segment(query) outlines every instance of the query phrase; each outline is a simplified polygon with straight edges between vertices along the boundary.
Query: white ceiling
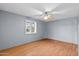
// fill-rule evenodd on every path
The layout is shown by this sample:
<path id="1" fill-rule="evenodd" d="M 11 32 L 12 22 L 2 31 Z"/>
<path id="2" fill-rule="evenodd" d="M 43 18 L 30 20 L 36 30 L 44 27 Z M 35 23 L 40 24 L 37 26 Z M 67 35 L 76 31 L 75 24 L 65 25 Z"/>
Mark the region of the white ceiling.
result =
<path id="1" fill-rule="evenodd" d="M 27 16 L 34 18 L 38 20 L 38 19 L 41 20 L 45 21 L 39 17 L 34 16 L 36 15 L 39 15 L 46 11 L 51 11 L 52 9 L 53 17 L 51 20 L 51 21 L 65 18 L 72 17 L 79 15 L 79 4 L 77 3 L 0 3 L 0 10 L 2 10 L 14 13 L 22 15 Z"/>

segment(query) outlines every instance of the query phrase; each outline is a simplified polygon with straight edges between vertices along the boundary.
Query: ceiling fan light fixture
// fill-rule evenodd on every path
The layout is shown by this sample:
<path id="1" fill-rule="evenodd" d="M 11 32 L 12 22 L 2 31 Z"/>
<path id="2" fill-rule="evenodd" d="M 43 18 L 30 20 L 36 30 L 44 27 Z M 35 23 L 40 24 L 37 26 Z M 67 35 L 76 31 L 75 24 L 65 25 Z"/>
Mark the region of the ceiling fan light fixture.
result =
<path id="1" fill-rule="evenodd" d="M 47 20 L 48 18 L 48 16 L 44 16 L 44 19 Z"/>
<path id="2" fill-rule="evenodd" d="M 49 15 L 47 15 L 43 17 L 45 18 L 43 19 L 47 20 L 51 18 L 53 16 Z"/>

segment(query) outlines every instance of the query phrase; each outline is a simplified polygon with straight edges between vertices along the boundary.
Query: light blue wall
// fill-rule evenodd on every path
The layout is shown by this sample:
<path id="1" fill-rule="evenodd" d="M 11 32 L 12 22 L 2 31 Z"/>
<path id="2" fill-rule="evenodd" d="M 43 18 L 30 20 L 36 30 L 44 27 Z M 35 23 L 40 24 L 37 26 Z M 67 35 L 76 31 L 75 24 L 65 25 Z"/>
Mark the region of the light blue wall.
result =
<path id="1" fill-rule="evenodd" d="M 43 37 L 43 33 L 44 31 L 43 31 L 44 30 L 44 22 L 38 21 L 37 20 L 34 20 L 35 21 L 37 22 L 37 33 L 36 34 L 32 34 L 32 35 L 24 35 L 24 20 L 28 20 L 28 19 L 22 16 L 19 15 L 13 14 L 12 13 L 9 13 L 4 11 L 0 11 L 0 49 L 6 49 L 6 48 L 14 47 L 15 46 L 20 44 L 23 44 L 28 42 L 32 42 L 33 41 L 41 39 Z M 31 19 L 29 19 L 30 21 Z M 33 20 L 33 19 L 32 20 Z"/>
<path id="2" fill-rule="evenodd" d="M 55 21 L 51 22 L 48 22 L 48 38 L 54 39 L 66 42 L 72 43 L 76 43 L 77 45 L 77 31 L 76 33 L 77 28 L 76 30 L 77 26 L 76 24 L 77 22 L 77 17 L 71 17 L 73 18 L 69 18 Z"/>
<path id="3" fill-rule="evenodd" d="M 48 26 L 46 22 L 42 25 L 44 26 L 43 33 L 43 38 L 47 38 L 48 32 L 47 28 L 48 30 L 47 26 Z"/>
<path id="4" fill-rule="evenodd" d="M 28 35 L 24 35 L 24 20 L 28 20 L 28 19 L 29 18 L 27 18 L 23 16 L 18 15 L 3 11 L 0 11 L 0 49 L 4 49 L 16 46 L 17 45 L 18 45 L 34 41 L 44 38 L 48 38 L 55 39 L 61 41 L 63 41 L 71 43 L 77 43 L 77 36 L 76 38 L 77 34 L 76 29 L 77 31 L 76 27 L 77 29 L 77 17 L 68 18 L 63 20 L 62 18 L 62 20 L 52 21 L 47 23 L 32 19 L 29 19 L 30 20 L 33 20 L 37 22 L 37 33 L 36 34 Z"/>
<path id="5" fill-rule="evenodd" d="M 78 25 L 78 30 L 77 34 L 78 46 L 78 56 L 79 54 L 79 15 L 78 17 L 78 23 L 77 21 Z"/>

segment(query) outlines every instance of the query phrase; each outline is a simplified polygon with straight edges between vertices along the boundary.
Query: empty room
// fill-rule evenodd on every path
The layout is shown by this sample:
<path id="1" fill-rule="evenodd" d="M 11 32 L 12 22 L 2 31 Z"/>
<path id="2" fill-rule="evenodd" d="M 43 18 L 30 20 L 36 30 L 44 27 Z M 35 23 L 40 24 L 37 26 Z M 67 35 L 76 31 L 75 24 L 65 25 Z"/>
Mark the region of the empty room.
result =
<path id="1" fill-rule="evenodd" d="M 78 34 L 79 28 L 79 3 L 0 3 L 0 56 L 78 56 L 79 51 L 77 50 L 79 50 L 78 45 L 79 47 L 79 32 Z"/>

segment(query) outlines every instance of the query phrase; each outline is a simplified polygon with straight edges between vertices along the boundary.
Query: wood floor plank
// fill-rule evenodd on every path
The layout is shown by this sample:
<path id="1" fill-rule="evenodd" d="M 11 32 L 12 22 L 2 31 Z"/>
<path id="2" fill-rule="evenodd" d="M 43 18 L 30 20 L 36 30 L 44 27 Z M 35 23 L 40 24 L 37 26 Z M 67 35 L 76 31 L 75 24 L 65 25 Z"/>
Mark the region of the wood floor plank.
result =
<path id="1" fill-rule="evenodd" d="M 78 53 L 77 49 L 77 45 L 75 44 L 62 42 L 60 41 L 48 39 L 44 39 L 42 40 L 41 40 L 33 42 L 19 46 L 12 48 L 0 51 L 0 53 L 4 53 L 5 54 L 0 54 L 2 56 L 77 56 L 78 54 L 76 53 Z"/>

